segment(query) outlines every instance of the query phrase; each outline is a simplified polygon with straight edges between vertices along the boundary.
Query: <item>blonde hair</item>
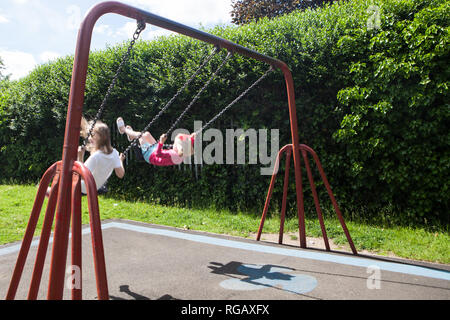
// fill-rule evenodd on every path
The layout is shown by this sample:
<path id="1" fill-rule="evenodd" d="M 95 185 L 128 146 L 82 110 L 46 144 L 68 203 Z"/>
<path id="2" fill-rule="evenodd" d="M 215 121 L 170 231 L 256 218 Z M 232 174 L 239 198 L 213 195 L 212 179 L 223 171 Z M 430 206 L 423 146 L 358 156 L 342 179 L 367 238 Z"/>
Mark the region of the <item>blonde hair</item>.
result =
<path id="1" fill-rule="evenodd" d="M 176 149 L 180 157 L 187 157 L 191 156 L 194 152 L 194 149 L 191 142 L 190 137 L 186 138 L 187 135 L 179 134 L 175 137 L 175 140 L 173 145 L 174 149 Z"/>
<path id="2" fill-rule="evenodd" d="M 107 154 L 113 153 L 113 149 L 111 144 L 110 133 L 110 129 L 106 124 L 101 121 L 97 120 L 92 130 L 92 136 L 96 136 L 99 138 L 93 139 L 93 144 L 88 143 L 87 148 L 90 152 L 93 152 L 99 150 Z M 93 124 L 93 121 L 88 121 L 83 117 L 82 117 L 80 129 L 80 135 L 85 139 L 89 136 L 89 131 Z"/>

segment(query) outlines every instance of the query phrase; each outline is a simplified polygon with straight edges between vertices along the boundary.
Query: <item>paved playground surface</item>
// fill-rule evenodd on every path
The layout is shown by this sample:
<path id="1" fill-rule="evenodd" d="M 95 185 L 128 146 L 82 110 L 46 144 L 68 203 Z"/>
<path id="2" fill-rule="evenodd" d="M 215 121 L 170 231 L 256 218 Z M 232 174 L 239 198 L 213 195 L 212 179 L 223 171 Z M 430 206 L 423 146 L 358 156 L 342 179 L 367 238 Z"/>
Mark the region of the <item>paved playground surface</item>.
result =
<path id="1" fill-rule="evenodd" d="M 102 223 L 109 292 L 111 300 L 179 300 L 336 300 L 353 299 L 372 300 L 376 299 L 391 300 L 416 299 L 450 300 L 450 265 L 440 265 L 364 255 L 355 256 L 349 253 L 328 252 L 316 249 L 302 249 L 296 246 L 282 245 L 254 240 L 179 229 L 122 220 L 109 220 Z M 83 226 L 83 299 L 93 300 L 97 297 L 89 226 Z M 0 246 L 0 299 L 5 298 L 20 246 L 21 242 Z M 36 237 L 30 251 L 16 298 L 25 300 L 30 282 L 38 241 Z M 50 244 L 38 298 L 45 299 L 47 290 L 51 246 Z M 69 289 L 65 289 L 64 298 L 70 299 Z"/>

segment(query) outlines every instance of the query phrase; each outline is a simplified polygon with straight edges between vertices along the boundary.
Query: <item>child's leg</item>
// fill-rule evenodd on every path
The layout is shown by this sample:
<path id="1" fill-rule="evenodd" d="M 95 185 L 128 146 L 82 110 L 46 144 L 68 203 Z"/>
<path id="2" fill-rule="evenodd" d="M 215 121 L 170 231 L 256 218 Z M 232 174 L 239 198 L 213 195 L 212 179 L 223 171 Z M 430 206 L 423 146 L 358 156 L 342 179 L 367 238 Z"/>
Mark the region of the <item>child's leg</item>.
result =
<path id="1" fill-rule="evenodd" d="M 118 128 L 120 134 L 121 134 L 125 133 L 127 136 L 129 141 L 131 141 L 139 137 L 140 135 L 140 142 L 141 144 L 145 143 L 149 143 L 151 145 L 155 144 L 156 140 L 148 131 L 144 132 L 141 137 L 141 133 L 141 132 L 134 131 L 131 126 L 127 125 L 126 127 L 123 120 L 123 118 L 119 117 L 116 121 Z"/>
<path id="2" fill-rule="evenodd" d="M 156 141 L 152 135 L 147 131 L 142 134 L 142 136 L 139 140 L 142 154 L 142 156 L 146 162 L 151 163 L 150 158 L 152 153 L 155 149 L 155 145 Z"/>
<path id="3" fill-rule="evenodd" d="M 139 137 L 140 133 L 133 130 L 131 126 L 127 125 L 125 128 L 125 133 L 127 134 L 128 138 L 130 141 L 135 139 Z"/>
<path id="4" fill-rule="evenodd" d="M 142 134 L 140 141 L 141 144 L 146 143 L 150 143 L 148 144 L 152 145 L 156 143 L 156 139 L 147 131 Z M 134 131 L 131 126 L 127 125 L 125 129 L 125 132 L 130 140 L 134 140 L 134 139 L 138 138 L 141 133 L 139 132 Z"/>
<path id="5" fill-rule="evenodd" d="M 122 117 L 118 117 L 116 120 L 117 127 L 120 134 L 124 134 L 124 132 L 127 136 L 129 141 L 131 141 L 139 137 L 140 133 L 133 130 L 131 126 L 127 125 L 126 127 Z"/>
<path id="6" fill-rule="evenodd" d="M 143 133 L 142 138 L 143 142 L 146 142 L 150 144 L 151 145 L 155 144 L 157 142 L 155 138 L 147 131 Z"/>

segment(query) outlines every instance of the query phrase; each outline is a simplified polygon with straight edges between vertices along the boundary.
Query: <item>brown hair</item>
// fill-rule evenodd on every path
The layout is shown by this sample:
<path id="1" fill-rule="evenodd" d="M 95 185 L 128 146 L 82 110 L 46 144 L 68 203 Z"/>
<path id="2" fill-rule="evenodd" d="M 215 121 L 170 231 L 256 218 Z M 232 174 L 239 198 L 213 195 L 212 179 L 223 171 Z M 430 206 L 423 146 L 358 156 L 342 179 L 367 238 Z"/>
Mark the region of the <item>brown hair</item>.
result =
<path id="1" fill-rule="evenodd" d="M 99 150 L 107 154 L 113 153 L 113 149 L 111 143 L 110 134 L 110 130 L 108 126 L 103 122 L 98 120 L 95 125 L 92 131 L 92 136 L 98 135 L 98 138 L 94 140 L 94 144 L 89 147 L 94 150 L 89 151 L 94 151 Z M 92 121 L 88 121 L 83 117 L 81 121 L 80 135 L 85 138 L 88 136 L 90 128 L 93 122 Z"/>

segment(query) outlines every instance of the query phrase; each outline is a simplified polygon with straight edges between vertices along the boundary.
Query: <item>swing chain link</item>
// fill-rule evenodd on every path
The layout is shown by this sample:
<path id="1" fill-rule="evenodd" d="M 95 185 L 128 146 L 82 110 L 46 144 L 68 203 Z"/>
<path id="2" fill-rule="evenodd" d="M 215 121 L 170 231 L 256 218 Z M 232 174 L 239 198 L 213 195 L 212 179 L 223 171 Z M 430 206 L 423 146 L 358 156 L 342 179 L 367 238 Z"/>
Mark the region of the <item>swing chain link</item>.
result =
<path id="1" fill-rule="evenodd" d="M 128 60 L 131 55 L 131 52 L 142 31 L 145 29 L 146 25 L 145 21 L 139 20 L 137 23 L 137 27 L 133 35 L 129 45 L 126 52 L 123 54 L 122 59 L 118 67 L 108 88 L 104 98 L 100 106 L 96 115 L 93 120 L 87 136 L 83 142 L 83 147 L 85 147 L 87 143 L 90 136 L 91 136 L 96 123 L 101 117 L 106 106 L 106 103 L 112 91 L 116 84 L 119 75 L 123 66 Z"/>
<path id="2" fill-rule="evenodd" d="M 147 125 L 140 133 L 139 136 L 132 140 L 129 146 L 124 150 L 123 154 L 127 157 L 128 153 L 132 147 L 138 147 L 139 140 L 142 136 L 165 111 L 175 100 L 184 90 L 194 79 L 200 72 L 207 63 L 220 51 L 220 47 L 215 47 L 211 54 L 205 58 L 203 62 L 193 75 L 188 79 L 185 83 L 176 93 L 170 100 L 159 112 Z"/>
<path id="3" fill-rule="evenodd" d="M 268 70 L 258 79 L 229 104 L 221 111 L 204 125 L 203 127 L 193 133 L 196 135 L 200 133 L 218 118 L 247 94 L 251 90 L 256 86 L 272 72 L 275 70 L 271 65 Z M 145 131 L 151 125 L 149 124 L 140 134 L 137 138 L 133 140 L 126 150 L 122 153 L 127 157 L 129 150 L 133 147 L 137 147 L 140 139 Z M 223 65 L 226 61 L 230 55 L 230 52 L 224 60 Z M 164 147 L 170 147 L 174 145 L 164 145 Z M 220 66 L 216 72 L 216 73 L 220 70 L 222 66 Z M 203 91 L 203 88 L 200 90 Z"/>
<path id="4" fill-rule="evenodd" d="M 174 129 L 187 112 L 192 106 L 199 98 L 202 92 L 207 88 L 210 83 L 216 76 L 222 68 L 232 55 L 233 54 L 229 51 L 227 55 L 225 58 L 216 70 L 211 76 L 208 80 L 203 86 L 197 93 L 195 97 L 193 99 L 181 114 L 167 131 L 166 134 L 168 136 L 170 132 Z"/>
<path id="5" fill-rule="evenodd" d="M 221 111 L 204 125 L 204 126 L 195 132 L 195 134 L 197 134 L 201 132 L 206 128 L 213 122 L 218 118 L 225 112 L 235 104 L 251 90 L 265 78 L 274 70 L 273 66 L 270 66 L 270 67 L 263 75 L 244 91 L 228 105 Z"/>

